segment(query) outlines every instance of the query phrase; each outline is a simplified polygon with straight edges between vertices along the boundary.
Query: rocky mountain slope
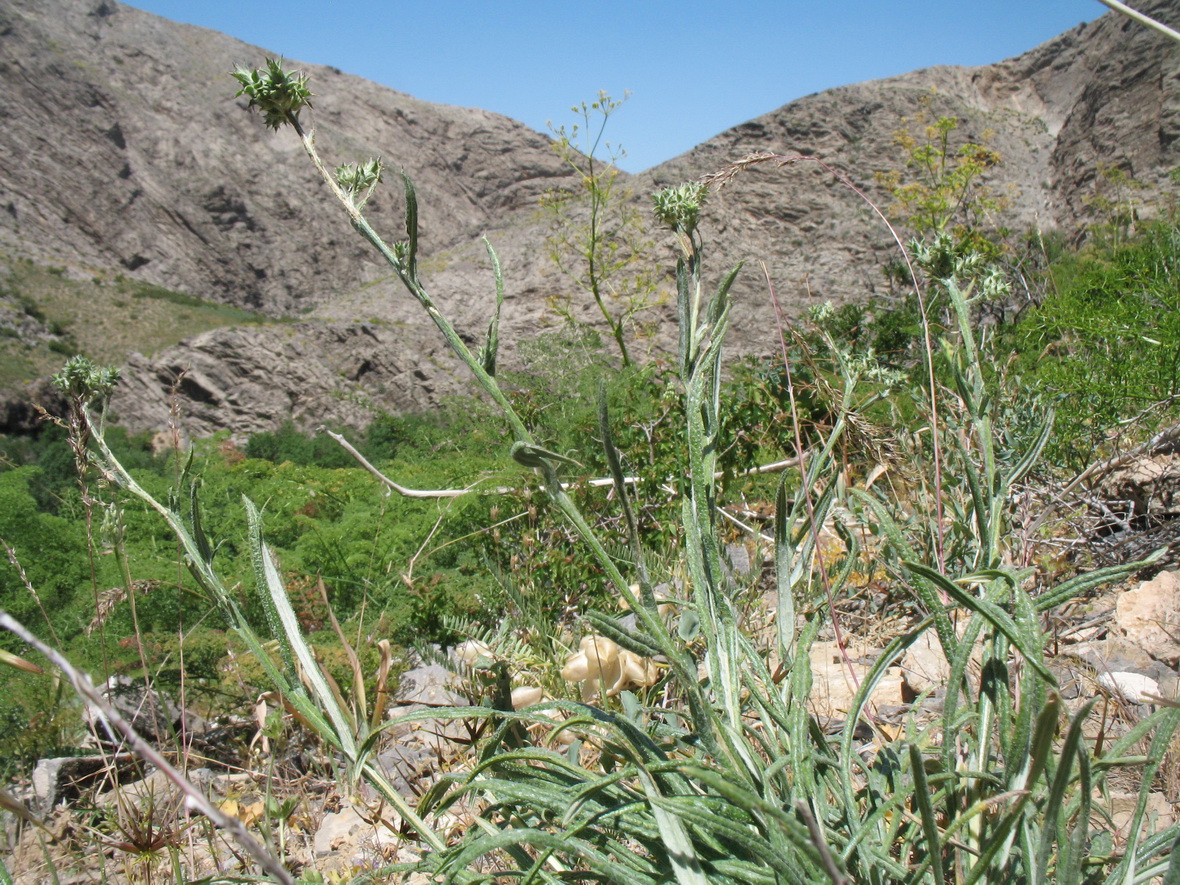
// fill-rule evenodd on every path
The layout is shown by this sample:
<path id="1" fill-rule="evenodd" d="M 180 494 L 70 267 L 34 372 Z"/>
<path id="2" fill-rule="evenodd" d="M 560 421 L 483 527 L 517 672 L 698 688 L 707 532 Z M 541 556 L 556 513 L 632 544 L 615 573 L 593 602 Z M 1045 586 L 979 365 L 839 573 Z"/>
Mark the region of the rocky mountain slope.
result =
<path id="1" fill-rule="evenodd" d="M 287 419 L 364 424 L 373 407 L 403 409 L 425 406 L 465 383 L 434 331 L 347 227 L 289 132 L 273 133 L 245 109 L 226 73 L 239 64 L 259 64 L 268 52 L 210 31 L 174 23 L 108 0 L 2 0 L 0 18 L 0 256 L 60 266 L 79 279 L 113 273 L 300 322 L 212 330 L 158 354 L 132 354 L 114 408 L 132 429 L 155 429 L 167 422 L 169 390 L 178 389 L 187 429 L 198 436 L 226 426 L 243 435 Z M 1006 162 L 994 172 L 992 186 L 1012 195 L 1011 224 L 1075 230 L 1101 163 L 1124 165 L 1145 186 L 1144 200 L 1168 190 L 1167 172 L 1180 164 L 1180 52 L 1160 36 L 1112 14 L 1005 62 L 977 68 L 934 68 L 812 95 L 719 135 L 684 155 L 625 182 L 641 201 L 657 186 L 703 175 L 756 151 L 806 154 L 838 169 L 882 206 L 889 203 L 873 176 L 903 162 L 892 136 L 928 95 L 934 113 L 958 116 L 962 138 L 991 137 Z M 514 121 L 480 110 L 437 106 L 328 68 L 304 65 L 317 99 L 309 120 L 330 163 L 382 156 L 414 177 L 421 199 L 425 282 L 462 327 L 481 335 L 492 287 L 480 236 L 486 233 L 501 253 L 508 284 L 504 339 L 513 342 L 553 322 L 547 300 L 569 286 L 544 257 L 545 222 L 536 212 L 541 193 L 573 182 L 544 137 Z M 716 275 L 738 260 L 766 260 L 780 297 L 795 310 L 808 300 L 860 298 L 879 284 L 892 241 L 859 198 L 816 162 L 743 172 L 711 202 L 705 230 Z M 732 341 L 746 352 L 768 352 L 771 308 L 760 273 L 746 269 Z M 396 187 L 386 187 L 370 205 L 373 223 L 396 239 L 400 218 Z M 1176 26 L 1180 15 L 1174 3 L 1156 1 L 1144 10 Z"/>

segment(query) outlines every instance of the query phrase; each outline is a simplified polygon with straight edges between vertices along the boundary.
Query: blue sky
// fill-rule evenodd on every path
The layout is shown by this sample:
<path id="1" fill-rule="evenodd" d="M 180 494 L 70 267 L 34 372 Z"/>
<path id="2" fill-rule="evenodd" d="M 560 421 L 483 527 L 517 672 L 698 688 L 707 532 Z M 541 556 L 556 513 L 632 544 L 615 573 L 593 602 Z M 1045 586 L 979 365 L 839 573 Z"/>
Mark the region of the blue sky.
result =
<path id="1" fill-rule="evenodd" d="M 601 89 L 617 97 L 630 90 L 631 98 L 611 119 L 605 138 L 625 148 L 624 169 L 637 172 L 677 155 L 724 130 L 808 94 L 839 85 L 888 76 L 936 64 L 987 64 L 1018 54 L 1106 11 L 1096 0 L 778 0 L 741 0 L 727 5 L 686 0 L 680 2 L 512 0 L 433 0 L 424 3 L 401 0 L 285 0 L 133 0 L 132 5 L 172 19 L 218 30 L 291 59 L 334 66 L 429 101 L 493 110 L 546 132 L 547 123 L 572 123 L 571 105 L 594 99 Z"/>

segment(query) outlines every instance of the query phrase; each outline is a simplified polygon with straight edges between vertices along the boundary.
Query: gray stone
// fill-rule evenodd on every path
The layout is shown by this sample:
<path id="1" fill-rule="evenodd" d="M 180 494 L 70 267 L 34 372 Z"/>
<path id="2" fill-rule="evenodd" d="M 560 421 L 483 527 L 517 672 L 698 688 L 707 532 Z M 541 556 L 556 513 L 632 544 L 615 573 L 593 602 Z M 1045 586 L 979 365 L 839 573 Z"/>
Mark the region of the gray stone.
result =
<path id="1" fill-rule="evenodd" d="M 39 815 L 45 815 L 61 802 L 75 799 L 84 791 L 100 787 L 114 777 L 131 778 L 136 766 L 135 758 L 129 754 L 118 755 L 61 757 L 41 759 L 35 767 L 32 776 L 32 810 Z"/>
<path id="2" fill-rule="evenodd" d="M 1140 647 L 1154 658 L 1174 667 L 1180 662 L 1180 573 L 1164 571 L 1154 578 L 1120 594 L 1116 606 L 1116 624 L 1129 641 Z"/>
<path id="3" fill-rule="evenodd" d="M 403 705 L 420 705 L 429 707 L 448 706 L 468 706 L 468 700 L 455 690 L 454 685 L 457 677 L 443 666 L 436 664 L 426 664 L 403 673 L 400 689 L 396 697 L 396 703 Z"/>
<path id="4" fill-rule="evenodd" d="M 98 690 L 118 714 L 133 727 L 136 733 L 148 741 L 158 745 L 174 743 L 183 718 L 182 710 L 165 694 L 150 688 L 141 682 L 116 673 Z M 89 702 L 83 712 L 84 720 L 97 740 L 103 744 L 123 745 L 123 735 L 110 725 L 103 710 Z"/>
<path id="5" fill-rule="evenodd" d="M 317 858 L 323 858 L 331 855 L 344 857 L 348 862 L 360 865 L 395 848 L 401 841 L 389 827 L 397 828 L 397 818 L 389 820 L 389 826 L 383 823 L 367 820 L 350 806 L 338 812 L 325 815 L 314 837 L 314 853 Z"/>
<path id="6" fill-rule="evenodd" d="M 754 568 L 748 549 L 742 544 L 729 543 L 725 548 L 725 555 L 729 565 L 736 575 L 743 576 L 750 574 Z"/>

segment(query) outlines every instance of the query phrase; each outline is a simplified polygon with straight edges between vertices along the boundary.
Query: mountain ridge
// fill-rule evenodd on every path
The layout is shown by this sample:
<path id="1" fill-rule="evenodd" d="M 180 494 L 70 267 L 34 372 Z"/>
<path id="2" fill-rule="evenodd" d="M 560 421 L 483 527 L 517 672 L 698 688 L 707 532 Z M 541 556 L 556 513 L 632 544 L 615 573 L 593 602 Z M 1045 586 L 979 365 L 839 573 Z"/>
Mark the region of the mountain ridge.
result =
<path id="1" fill-rule="evenodd" d="M 374 409 L 416 410 L 465 388 L 464 376 L 438 342 L 436 330 L 347 226 L 289 132 L 270 133 L 233 93 L 228 71 L 238 64 L 259 64 L 267 53 L 220 34 L 171 22 L 109 0 L 7 0 L 0 11 L 0 151 L 15 159 L 0 171 L 0 250 L 83 275 L 100 270 L 301 322 L 288 325 L 214 329 L 154 355 L 130 354 L 113 409 L 132 431 L 166 427 L 175 388 L 188 432 L 199 437 L 228 427 L 241 435 L 274 426 L 284 418 L 363 425 Z M 990 173 L 992 186 L 1011 195 L 1013 225 L 1071 232 L 1086 221 L 1099 163 L 1124 166 L 1144 185 L 1145 203 L 1169 192 L 1168 172 L 1180 164 L 1180 54 L 1164 38 L 1112 13 L 993 66 L 930 68 L 808 95 L 718 135 L 649 171 L 620 178 L 639 204 L 657 187 L 701 177 L 755 152 L 804 155 L 835 167 L 880 207 L 890 199 L 874 176 L 905 162 L 893 135 L 928 102 L 931 114 L 958 117 L 963 140 L 990 140 L 1006 161 Z M 499 251 L 508 287 L 503 340 L 516 343 L 556 323 L 548 304 L 571 291 L 547 258 L 538 200 L 547 189 L 577 185 L 544 136 L 518 122 L 484 111 L 431 104 L 323 66 L 299 65 L 311 78 L 317 143 L 331 164 L 382 155 L 412 176 L 420 196 L 425 282 L 460 327 L 480 336 L 493 298 L 482 237 L 486 233 Z M 792 314 L 817 301 L 859 299 L 877 290 L 895 245 L 861 199 L 813 161 L 740 173 L 706 207 L 705 228 L 713 273 L 764 259 L 780 298 Z M 731 341 L 740 353 L 772 353 L 773 312 L 760 273 L 745 272 L 739 280 Z M 399 189 L 390 179 L 368 206 L 374 226 L 394 239 L 400 226 Z M 665 304 L 654 344 L 671 347 L 673 318 Z M 1179 12 L 1161 0 L 1143 10 L 1174 25 Z M 578 316 L 592 323 L 593 305 L 577 303 Z"/>

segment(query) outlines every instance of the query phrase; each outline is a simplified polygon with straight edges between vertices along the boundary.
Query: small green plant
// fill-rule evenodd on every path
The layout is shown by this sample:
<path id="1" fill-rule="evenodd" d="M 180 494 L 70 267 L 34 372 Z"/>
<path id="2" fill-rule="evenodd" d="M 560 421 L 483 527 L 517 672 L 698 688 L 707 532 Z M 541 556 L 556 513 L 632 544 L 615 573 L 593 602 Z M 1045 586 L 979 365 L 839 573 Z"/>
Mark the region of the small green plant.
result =
<path id="1" fill-rule="evenodd" d="M 580 180 L 575 188 L 549 190 L 540 202 L 552 225 L 548 239 L 549 255 L 562 274 L 584 294 L 589 294 L 616 345 L 625 367 L 633 363 L 630 340 L 650 333 L 649 325 L 641 320 L 642 314 L 658 304 L 657 282 L 646 262 L 654 242 L 642 214 L 631 199 L 632 193 L 620 182 L 617 161 L 624 153 L 621 148 L 604 141 L 607 123 L 625 100 L 615 100 L 602 91 L 596 100 L 570 108 L 580 121 L 569 126 L 550 127 L 555 138 L 554 151 Z M 560 316 L 572 325 L 579 325 L 572 296 L 562 295 L 551 302 Z M 605 159 L 598 154 L 605 148 Z"/>
<path id="2" fill-rule="evenodd" d="M 895 132 L 895 140 L 905 153 L 908 176 L 897 170 L 878 175 L 878 181 L 887 188 L 898 204 L 912 232 L 921 237 L 952 234 L 961 249 L 994 254 L 995 242 L 985 234 L 995 214 L 1006 206 L 1007 200 L 994 192 L 986 182 L 986 173 L 1003 161 L 999 152 L 989 146 L 991 131 L 984 131 L 980 142 L 966 142 L 954 147 L 952 136 L 961 122 L 955 117 L 942 116 L 932 121 L 933 95 L 922 97 L 919 113 L 905 120 L 906 127 Z"/>
<path id="3" fill-rule="evenodd" d="M 979 141 L 964 141 L 955 146 L 960 122 L 957 117 L 933 115 L 934 92 L 923 96 L 915 116 L 903 119 L 904 127 L 895 132 L 895 141 L 903 151 L 905 168 L 877 173 L 876 179 L 896 201 L 894 207 L 909 234 L 920 242 L 945 244 L 937 250 L 949 262 L 970 257 L 991 264 L 1009 263 L 1017 268 L 1027 264 L 1033 251 L 1015 248 L 1011 232 L 1000 223 L 1000 216 L 1010 203 L 1009 195 L 996 192 L 989 182 L 989 172 L 1002 162 L 1002 155 L 988 144 L 993 133 L 985 129 Z M 881 358 L 894 365 L 906 364 L 916 357 L 915 349 L 924 342 L 923 323 L 948 324 L 950 307 L 936 289 L 921 299 L 910 265 L 896 258 L 885 265 L 884 272 L 894 296 L 871 304 L 860 338 Z M 1003 302 L 976 300 L 974 310 L 1004 313 Z M 935 281 L 949 273 L 949 265 L 931 270 Z"/>
<path id="4" fill-rule="evenodd" d="M 1142 185 L 1127 168 L 1115 164 L 1099 163 L 1096 171 L 1093 193 L 1083 201 L 1100 219 L 1090 230 L 1102 244 L 1115 249 L 1126 243 L 1134 232 L 1139 221 L 1139 205 L 1135 197 L 1136 192 L 1142 189 Z"/>

